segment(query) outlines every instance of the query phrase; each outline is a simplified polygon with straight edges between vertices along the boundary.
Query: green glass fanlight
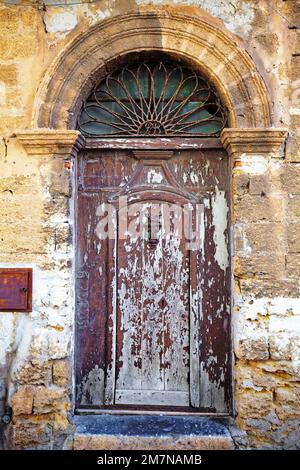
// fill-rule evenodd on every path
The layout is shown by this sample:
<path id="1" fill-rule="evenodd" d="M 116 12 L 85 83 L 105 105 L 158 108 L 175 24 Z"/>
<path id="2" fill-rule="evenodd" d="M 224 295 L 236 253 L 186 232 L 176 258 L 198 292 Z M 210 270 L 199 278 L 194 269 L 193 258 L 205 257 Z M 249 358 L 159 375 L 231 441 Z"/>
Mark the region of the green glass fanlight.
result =
<path id="1" fill-rule="evenodd" d="M 193 135 L 204 136 L 218 136 L 227 123 L 227 110 L 221 103 L 213 88 L 208 81 L 187 66 L 161 62 L 144 62 L 137 65 L 132 64 L 110 74 L 92 91 L 84 104 L 78 120 L 78 128 L 86 137 L 109 136 L 160 136 L 164 135 L 173 136 Z"/>

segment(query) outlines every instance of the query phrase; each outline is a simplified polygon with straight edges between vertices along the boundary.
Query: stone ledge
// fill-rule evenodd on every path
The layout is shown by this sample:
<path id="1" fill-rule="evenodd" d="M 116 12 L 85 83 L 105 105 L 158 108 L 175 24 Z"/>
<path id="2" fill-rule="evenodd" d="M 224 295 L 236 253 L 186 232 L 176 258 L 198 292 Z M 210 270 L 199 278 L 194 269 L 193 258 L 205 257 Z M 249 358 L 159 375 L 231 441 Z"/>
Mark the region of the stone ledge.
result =
<path id="1" fill-rule="evenodd" d="M 234 443 L 227 427 L 221 420 L 205 417 L 179 416 L 165 416 L 99 415 L 97 416 L 75 416 L 74 421 L 76 428 L 74 439 L 74 450 L 178 450 L 234 450 Z"/>
<path id="2" fill-rule="evenodd" d="M 18 131 L 15 135 L 18 140 L 24 147 L 28 155 L 61 155 L 65 157 L 76 156 L 78 151 L 84 146 L 85 140 L 78 130 L 64 130 L 42 129 L 33 129 L 31 130 Z"/>
<path id="3" fill-rule="evenodd" d="M 286 129 L 280 128 L 225 128 L 221 134 L 221 140 L 224 147 L 231 156 L 236 159 L 237 158 L 244 154 L 251 155 L 268 155 L 279 158 L 282 156 L 280 150 L 286 140 L 288 133 Z"/>

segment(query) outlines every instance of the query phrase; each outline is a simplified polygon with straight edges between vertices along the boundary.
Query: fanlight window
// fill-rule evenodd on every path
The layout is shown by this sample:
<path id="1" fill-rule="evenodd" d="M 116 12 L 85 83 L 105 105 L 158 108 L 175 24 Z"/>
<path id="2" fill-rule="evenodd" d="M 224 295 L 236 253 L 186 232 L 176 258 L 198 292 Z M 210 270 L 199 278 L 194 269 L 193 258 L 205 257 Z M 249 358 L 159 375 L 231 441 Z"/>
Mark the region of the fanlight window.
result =
<path id="1" fill-rule="evenodd" d="M 212 86 L 202 77 L 188 67 L 182 65 L 159 62 L 144 62 L 138 65 L 129 65 L 107 76 L 92 92 L 84 104 L 78 120 L 78 128 L 85 136 L 96 137 L 101 135 L 116 136 L 196 135 L 218 135 L 227 123 L 227 111 L 222 105 Z"/>

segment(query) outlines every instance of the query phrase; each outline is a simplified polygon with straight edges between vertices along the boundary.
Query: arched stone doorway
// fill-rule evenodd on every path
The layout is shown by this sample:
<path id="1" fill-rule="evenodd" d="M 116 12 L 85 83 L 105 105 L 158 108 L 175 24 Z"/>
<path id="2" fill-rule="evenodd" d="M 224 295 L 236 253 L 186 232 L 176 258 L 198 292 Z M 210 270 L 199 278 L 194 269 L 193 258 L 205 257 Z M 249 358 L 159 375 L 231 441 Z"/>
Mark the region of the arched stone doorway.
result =
<path id="1" fill-rule="evenodd" d="M 159 9 L 153 11 L 145 10 L 109 20 L 95 26 L 75 40 L 67 47 L 46 74 L 36 98 L 32 121 L 32 129 L 18 134 L 19 140 L 26 146 L 28 153 L 62 157 L 62 164 L 72 156 L 77 156 L 78 150 L 85 145 L 84 139 L 75 129 L 77 116 L 82 104 L 95 84 L 115 67 L 116 61 L 130 53 L 145 51 L 165 52 L 186 62 L 204 74 L 214 86 L 220 98 L 229 111 L 228 126 L 232 129 L 224 129 L 222 136 L 222 142 L 231 155 L 234 171 L 243 172 L 244 154 L 248 157 L 259 154 L 262 158 L 278 151 L 284 139 L 284 131 L 271 128 L 272 122 L 267 91 L 262 78 L 257 71 L 255 65 L 248 55 L 231 35 L 220 28 L 212 18 L 198 16 L 194 17 L 175 13 L 176 9 L 167 13 Z"/>
<path id="2" fill-rule="evenodd" d="M 271 118 L 268 94 L 264 82 L 252 60 L 239 44 L 237 39 L 227 31 L 220 28 L 220 24 L 211 16 L 206 13 L 202 16 L 199 9 L 199 15 L 189 16 L 174 8 L 170 11 L 156 6 L 155 10 L 143 8 L 138 12 L 129 13 L 97 24 L 72 42 L 61 54 L 48 70 L 37 94 L 32 117 L 32 128 L 72 129 L 76 128 L 76 117 L 83 101 L 96 83 L 114 68 L 116 63 L 129 54 L 144 52 L 168 53 L 183 60 L 204 74 L 215 87 L 222 101 L 229 111 L 228 126 L 234 128 L 270 127 Z"/>

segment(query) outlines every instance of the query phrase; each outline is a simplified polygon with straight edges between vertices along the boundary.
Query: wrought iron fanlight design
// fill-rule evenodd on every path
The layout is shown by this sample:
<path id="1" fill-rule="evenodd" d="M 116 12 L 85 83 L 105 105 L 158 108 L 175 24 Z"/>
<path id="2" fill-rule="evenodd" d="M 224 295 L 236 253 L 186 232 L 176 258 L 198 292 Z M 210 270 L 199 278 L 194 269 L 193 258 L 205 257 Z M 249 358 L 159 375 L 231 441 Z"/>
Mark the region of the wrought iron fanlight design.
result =
<path id="1" fill-rule="evenodd" d="M 109 75 L 93 90 L 84 104 L 78 120 L 78 128 L 86 137 L 96 137 L 101 135 L 114 136 L 155 136 L 168 135 L 179 136 L 186 135 L 217 136 L 225 126 L 227 119 L 227 110 L 222 105 L 212 86 L 202 77 L 187 66 L 162 62 L 144 62 L 137 65 L 129 65 Z"/>

